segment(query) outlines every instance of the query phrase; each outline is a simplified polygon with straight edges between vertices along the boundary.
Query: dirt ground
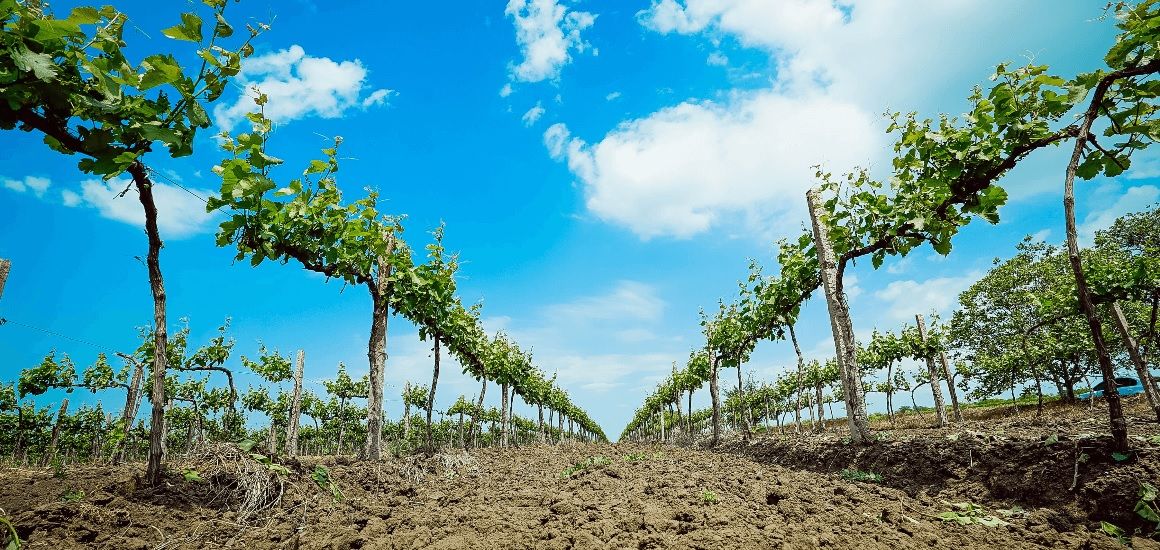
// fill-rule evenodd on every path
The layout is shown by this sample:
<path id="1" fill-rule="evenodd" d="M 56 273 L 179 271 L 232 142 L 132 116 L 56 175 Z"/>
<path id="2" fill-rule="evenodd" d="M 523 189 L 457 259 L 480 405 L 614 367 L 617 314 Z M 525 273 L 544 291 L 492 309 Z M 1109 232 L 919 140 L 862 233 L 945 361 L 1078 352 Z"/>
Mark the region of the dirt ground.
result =
<path id="1" fill-rule="evenodd" d="M 239 469 L 236 457 L 219 449 L 172 460 L 169 481 L 158 489 L 138 488 L 139 466 L 69 466 L 61 477 L 49 469 L 0 469 L 0 505 L 29 549 L 84 548 L 168 549 L 187 548 L 814 548 L 1122 548 L 1121 542 L 1100 530 L 1100 520 L 1148 533 L 1152 529 L 1131 512 L 1142 481 L 1160 485 L 1160 445 L 1147 439 L 1160 431 L 1138 401 L 1130 403 L 1134 452 L 1119 461 L 1107 451 L 1102 412 L 1055 406 L 1043 417 L 999 411 L 975 412 L 967 422 L 945 429 L 925 428 L 931 418 L 904 418 L 868 447 L 851 446 L 835 431 L 821 435 L 772 435 L 728 443 L 717 450 L 631 444 L 542 446 L 392 459 L 375 464 L 334 457 L 279 460 L 290 472 L 278 476 L 252 460 Z M 841 473 L 849 468 L 881 475 L 880 481 L 851 481 Z M 323 464 L 341 499 L 310 476 Z M 1136 548 L 1160 548 L 1158 542 L 1138 536 L 1130 541 Z M 937 517 L 956 510 L 967 525 Z M 964 510 L 955 503 L 971 503 L 982 510 Z M 238 510 L 263 508 L 247 517 Z"/>

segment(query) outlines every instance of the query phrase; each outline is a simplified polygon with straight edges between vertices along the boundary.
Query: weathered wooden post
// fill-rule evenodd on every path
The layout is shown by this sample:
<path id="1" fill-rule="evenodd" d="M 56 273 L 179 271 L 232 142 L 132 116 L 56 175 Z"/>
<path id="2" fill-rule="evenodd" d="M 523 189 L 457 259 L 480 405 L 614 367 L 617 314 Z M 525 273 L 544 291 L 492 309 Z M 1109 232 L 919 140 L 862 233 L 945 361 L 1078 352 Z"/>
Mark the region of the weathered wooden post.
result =
<path id="1" fill-rule="evenodd" d="M 61 430 L 64 418 L 67 412 L 69 402 L 67 398 L 63 398 L 51 435 L 48 457 L 48 463 L 50 464 L 57 458 L 57 449 Z"/>
<path id="2" fill-rule="evenodd" d="M 934 401 L 938 423 L 940 427 L 946 426 L 948 422 L 946 411 L 939 380 L 939 372 L 935 365 L 933 354 L 928 352 L 923 355 L 927 365 Z M 920 313 L 915 315 L 920 338 L 925 347 L 927 341 L 927 336 L 924 318 Z"/>
<path id="3" fill-rule="evenodd" d="M 298 454 L 298 442 L 299 424 L 301 412 L 301 396 L 304 371 L 304 350 L 298 350 L 297 355 L 296 368 L 293 381 L 294 381 L 293 391 L 289 414 L 286 439 L 286 456 L 295 458 Z"/>
<path id="4" fill-rule="evenodd" d="M 952 411 L 956 422 L 962 422 L 963 418 L 957 397 L 957 390 L 955 389 L 948 358 L 946 352 L 942 351 L 940 354 L 940 360 L 944 376 L 947 383 L 952 405 Z"/>
<path id="5" fill-rule="evenodd" d="M 0 258 L 0 297 L 2 297 L 7 277 L 9 273 L 11 265 L 11 261 L 7 259 Z"/>

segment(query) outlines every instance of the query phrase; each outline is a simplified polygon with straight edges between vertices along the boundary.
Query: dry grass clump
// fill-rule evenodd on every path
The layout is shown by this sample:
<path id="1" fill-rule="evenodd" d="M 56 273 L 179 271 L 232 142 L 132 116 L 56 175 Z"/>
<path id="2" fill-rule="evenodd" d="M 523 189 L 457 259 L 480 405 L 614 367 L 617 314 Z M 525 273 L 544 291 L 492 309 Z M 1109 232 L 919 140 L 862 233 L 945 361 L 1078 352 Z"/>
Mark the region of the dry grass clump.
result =
<path id="1" fill-rule="evenodd" d="M 400 460 L 399 471 L 405 477 L 411 479 L 417 484 L 423 480 L 427 475 L 439 476 L 450 479 L 466 474 L 478 475 L 480 470 L 478 461 L 467 452 L 439 453 L 431 456 L 421 455 L 414 455 Z"/>
<path id="2" fill-rule="evenodd" d="M 212 443 L 197 447 L 184 457 L 189 466 L 183 472 L 193 472 L 193 476 L 201 480 L 193 482 L 203 491 L 204 503 L 235 511 L 239 521 L 245 522 L 261 512 L 277 505 L 285 491 L 285 477 L 252 455 L 233 444 L 221 443 Z"/>

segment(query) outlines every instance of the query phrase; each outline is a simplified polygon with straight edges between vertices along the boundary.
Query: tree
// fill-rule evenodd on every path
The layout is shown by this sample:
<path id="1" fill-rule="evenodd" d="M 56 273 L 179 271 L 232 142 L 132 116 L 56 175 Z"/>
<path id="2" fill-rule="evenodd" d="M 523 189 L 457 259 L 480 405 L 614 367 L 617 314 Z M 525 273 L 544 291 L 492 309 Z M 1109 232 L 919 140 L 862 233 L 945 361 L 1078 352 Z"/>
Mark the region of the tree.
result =
<path id="1" fill-rule="evenodd" d="M 347 406 L 352 398 L 368 399 L 368 377 L 364 375 L 360 380 L 356 381 L 352 379 L 346 371 L 344 364 L 340 362 L 338 366 L 335 380 L 324 380 L 323 385 L 327 393 L 337 400 L 336 414 L 337 430 L 336 453 L 341 454 L 343 447 L 343 440 L 347 423 Z"/>
<path id="2" fill-rule="evenodd" d="M 931 386 L 937 422 L 940 427 L 947 425 L 948 420 L 942 395 L 938 369 L 935 367 L 934 355 L 941 350 L 941 345 L 928 338 L 924 317 L 920 314 L 915 315 L 917 331 L 910 339 L 911 346 L 916 352 L 911 358 L 925 360 L 928 368 L 928 375 L 931 381 Z"/>
<path id="3" fill-rule="evenodd" d="M 1101 173 L 1108 177 L 1116 176 L 1127 170 L 1132 152 L 1145 148 L 1153 142 L 1156 128 L 1160 128 L 1155 101 L 1160 94 L 1148 78 L 1160 71 L 1157 41 L 1160 34 L 1156 24 L 1160 17 L 1160 4 L 1154 0 L 1147 0 L 1135 6 L 1122 3 L 1116 6 L 1117 26 L 1122 31 L 1114 45 L 1105 57 L 1110 72 L 1099 70 L 1078 76 L 1073 83 L 1086 97 L 1090 89 L 1091 97 L 1074 134 L 1074 147 L 1065 172 L 1063 201 L 1065 215 L 1068 258 L 1073 272 L 1080 309 L 1086 319 L 1096 351 L 1105 390 L 1115 451 L 1124 452 L 1128 449 L 1128 435 L 1112 364 L 1102 326 L 1084 270 L 1078 240 L 1075 206 L 1074 182 L 1077 175 L 1090 180 Z M 1106 116 L 1109 123 L 1103 137 L 1126 139 L 1114 145 L 1112 150 L 1105 149 L 1092 132 L 1092 127 L 1100 116 Z"/>
<path id="4" fill-rule="evenodd" d="M 248 43 L 264 28 L 249 27 L 249 38 L 234 51 L 220 47 L 219 41 L 231 37 L 234 31 L 224 17 L 227 0 L 203 0 L 212 11 L 215 22 L 207 38 L 203 32 L 203 21 L 196 13 L 183 13 L 179 24 L 161 31 L 168 38 L 198 44 L 197 54 L 203 61 L 197 73 L 186 74 L 172 54 L 152 54 L 135 65 L 126 55 L 127 44 L 123 36 L 128 17 L 113 8 L 76 7 L 65 18 L 57 18 L 43 2 L 5 2 L 0 39 L 0 129 L 34 131 L 43 135 L 46 146 L 65 155 L 80 154 L 79 170 L 110 179 L 128 171 L 131 181 L 120 195 L 135 187 L 144 212 L 148 249 L 146 261 L 154 307 L 154 335 L 156 348 L 166 349 L 166 297 L 159 259 L 161 244 L 150 170 L 143 160 L 157 142 L 167 147 L 171 157 L 190 155 L 196 132 L 211 125 L 204 105 L 221 97 L 230 79 L 240 71 L 241 60 L 254 50 Z M 151 485 L 161 482 L 163 402 L 165 363 L 162 357 L 153 369 L 153 405 L 149 455 L 146 478 Z"/>
<path id="5" fill-rule="evenodd" d="M 818 190 L 810 190 L 807 197 L 814 233 L 814 239 L 819 260 L 822 284 L 825 293 L 843 387 L 851 438 L 854 443 L 868 442 L 871 436 L 863 395 L 861 390 L 862 384 L 858 367 L 852 322 L 835 251 L 831 244 L 830 229 L 822 213 L 821 197 Z"/>
<path id="6" fill-rule="evenodd" d="M 222 133 L 222 149 L 231 156 L 213 168 L 221 180 L 220 195 L 208 198 L 207 211 L 229 210 L 232 214 L 219 226 L 217 246 L 236 246 L 238 260 L 248 258 L 254 267 L 269 259 L 283 262 L 296 261 L 308 270 L 367 288 L 372 302 L 372 318 L 368 352 L 369 374 L 368 432 L 364 455 L 376 461 L 381 455 L 382 384 L 386 358 L 387 319 L 394 283 L 398 278 L 412 276 L 409 252 L 396 235 L 403 230 L 399 218 L 380 215 L 376 207 L 377 194 L 373 192 L 346 205 L 334 175 L 339 169 L 338 150 L 342 138 L 335 138 L 333 146 L 323 149 L 324 160 L 310 160 L 300 178 L 292 179 L 286 187 L 279 188 L 271 176 L 271 170 L 284 162 L 267 154 L 266 147 L 273 123 L 261 112 L 268 98 L 259 92 L 255 99 L 260 111 L 248 115 L 254 130 L 233 136 Z"/>
<path id="7" fill-rule="evenodd" d="M 427 412 L 425 433 L 426 447 L 429 453 L 434 452 L 434 443 L 432 431 L 432 416 L 439 375 L 441 336 L 446 343 L 448 335 L 453 338 L 459 335 L 454 332 L 456 326 L 450 322 L 452 317 L 462 306 L 456 296 L 455 274 L 458 269 L 457 256 L 446 257 L 443 243 L 444 227 L 440 226 L 433 233 L 435 242 L 428 245 L 429 262 L 415 267 L 415 284 L 405 286 L 399 297 L 402 309 L 409 312 L 417 310 L 423 311 L 419 317 L 431 320 L 431 324 L 420 324 L 420 336 L 422 340 L 431 339 L 434 359 L 432 379 L 424 408 Z"/>
<path id="8" fill-rule="evenodd" d="M 895 364 L 909 355 L 908 346 L 896 335 L 889 331 L 881 333 L 874 329 L 869 344 L 858 350 L 859 364 L 874 369 L 886 369 L 884 380 L 875 386 L 876 390 L 886 394 L 887 414 L 893 424 L 894 418 L 893 395 L 897 388 L 893 368 Z"/>

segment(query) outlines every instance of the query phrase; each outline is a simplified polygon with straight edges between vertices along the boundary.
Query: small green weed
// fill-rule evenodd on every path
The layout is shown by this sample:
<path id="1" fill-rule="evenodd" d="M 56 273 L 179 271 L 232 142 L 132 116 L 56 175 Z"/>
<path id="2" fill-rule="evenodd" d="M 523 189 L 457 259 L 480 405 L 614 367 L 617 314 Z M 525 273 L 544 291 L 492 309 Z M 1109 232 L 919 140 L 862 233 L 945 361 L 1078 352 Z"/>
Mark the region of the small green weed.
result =
<path id="1" fill-rule="evenodd" d="M 572 477 L 576 474 L 591 469 L 603 467 L 612 463 L 612 459 L 602 456 L 594 456 L 582 461 L 578 462 L 567 468 L 561 473 L 561 478 L 568 478 Z"/>
<path id="2" fill-rule="evenodd" d="M 186 468 L 181 472 L 185 481 L 190 482 L 199 482 L 203 481 L 203 477 L 202 479 L 198 471 L 192 469 Z"/>
<path id="3" fill-rule="evenodd" d="M 625 456 L 625 461 L 630 462 L 638 462 L 646 460 L 649 458 L 649 455 L 645 453 L 631 453 Z"/>
<path id="4" fill-rule="evenodd" d="M 935 516 L 944 521 L 952 521 L 964 525 L 975 523 L 989 527 L 995 527 L 1008 524 L 1009 523 L 992 515 L 987 514 L 984 508 L 980 506 L 969 502 L 951 503 L 947 501 L 942 502 L 954 509 L 939 514 Z"/>
<path id="5" fill-rule="evenodd" d="M 65 491 L 61 498 L 67 502 L 77 502 L 83 500 L 86 496 L 85 491 L 78 489 Z"/>
<path id="6" fill-rule="evenodd" d="M 1027 515 L 1026 510 L 1016 505 L 1009 509 L 996 509 L 995 511 L 1004 516 L 1009 518 L 1014 517 L 1023 517 Z"/>
<path id="7" fill-rule="evenodd" d="M 1149 483 L 1143 482 L 1140 488 L 1140 497 L 1135 506 L 1134 510 L 1139 516 L 1147 521 L 1152 522 L 1157 524 L 1153 532 L 1160 532 L 1160 507 L 1157 502 L 1158 496 L 1158 491 L 1156 487 Z"/>
<path id="8" fill-rule="evenodd" d="M 269 457 L 260 453 L 251 451 L 258 444 L 252 440 L 246 440 L 237 445 L 243 451 L 249 454 L 251 458 L 267 467 L 270 471 L 281 475 L 285 475 L 289 474 L 289 469 L 281 465 L 276 463 Z"/>
<path id="9" fill-rule="evenodd" d="M 1130 546 L 1130 540 L 1123 529 L 1113 524 L 1101 520 L 1100 524 L 1101 530 L 1105 533 L 1117 539 L 1123 546 Z"/>
<path id="10" fill-rule="evenodd" d="M 335 502 L 340 501 L 344 498 L 343 495 L 331 478 L 329 470 L 324 465 L 318 465 L 312 472 L 311 477 L 320 487 L 330 492 Z"/>
<path id="11" fill-rule="evenodd" d="M 58 456 L 54 456 L 51 461 L 51 466 L 53 470 L 53 477 L 57 479 L 63 479 L 67 476 L 64 467 L 63 460 Z"/>
<path id="12" fill-rule="evenodd" d="M 715 492 L 708 490 L 704 490 L 701 494 L 702 501 L 706 503 L 713 504 L 718 502 L 718 498 Z"/>
<path id="13" fill-rule="evenodd" d="M 843 469 L 841 472 L 842 477 L 848 480 L 862 482 L 881 483 L 883 479 L 881 475 L 871 471 L 863 471 L 855 469 Z"/>
<path id="14" fill-rule="evenodd" d="M 13 523 L 4 515 L 2 510 L 0 510 L 0 543 L 4 538 L 8 538 L 8 543 L 4 546 L 5 550 L 20 550 L 22 546 L 22 542 Z"/>

